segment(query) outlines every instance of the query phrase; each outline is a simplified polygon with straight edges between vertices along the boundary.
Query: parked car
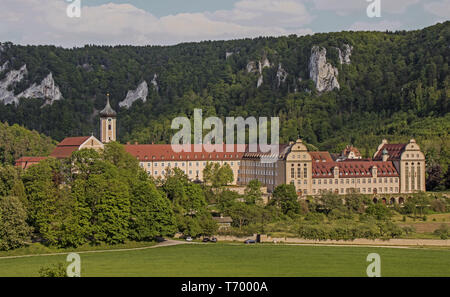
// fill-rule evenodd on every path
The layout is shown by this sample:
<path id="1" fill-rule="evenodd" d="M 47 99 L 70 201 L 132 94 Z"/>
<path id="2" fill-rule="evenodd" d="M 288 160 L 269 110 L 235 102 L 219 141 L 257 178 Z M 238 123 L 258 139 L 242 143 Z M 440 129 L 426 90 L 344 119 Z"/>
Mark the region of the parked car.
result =
<path id="1" fill-rule="evenodd" d="M 192 239 L 189 235 L 187 238 L 186 236 L 186 241 L 191 242 L 192 240 Z"/>
<path id="2" fill-rule="evenodd" d="M 203 238 L 202 242 L 209 242 L 210 240 L 210 239 L 206 237 L 204 238 Z"/>
<path id="3" fill-rule="evenodd" d="M 210 242 L 216 243 L 217 242 L 217 238 L 214 237 L 210 239 Z"/>
<path id="4" fill-rule="evenodd" d="M 158 237 L 160 236 L 156 237 L 156 242 L 160 243 L 166 241 L 166 239 L 162 237 Z"/>
<path id="5" fill-rule="evenodd" d="M 248 244 L 255 244 L 256 242 L 257 241 L 250 239 L 248 239 L 243 243 Z"/>

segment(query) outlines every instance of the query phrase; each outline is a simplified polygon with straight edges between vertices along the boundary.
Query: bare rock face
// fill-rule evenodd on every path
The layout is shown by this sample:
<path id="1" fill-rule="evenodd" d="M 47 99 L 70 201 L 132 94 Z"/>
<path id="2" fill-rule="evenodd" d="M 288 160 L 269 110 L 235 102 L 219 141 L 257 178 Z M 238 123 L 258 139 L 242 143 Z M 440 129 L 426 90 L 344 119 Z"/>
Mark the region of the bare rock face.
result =
<path id="1" fill-rule="evenodd" d="M 18 70 L 12 70 L 6 74 L 6 77 L 1 81 L 0 82 L 0 102 L 2 102 L 6 105 L 11 104 L 18 104 L 19 102 L 18 97 L 14 96 L 14 92 L 8 90 L 8 87 L 20 82 L 28 72 L 25 64 Z"/>
<path id="2" fill-rule="evenodd" d="M 62 100 L 62 95 L 60 91 L 53 78 L 52 73 L 49 73 L 47 77 L 43 79 L 41 83 L 38 85 L 35 83 L 30 87 L 23 92 L 18 95 L 17 94 L 17 98 L 27 98 L 25 99 L 34 98 L 41 98 L 46 99 L 44 106 L 49 104 L 52 105 L 56 101 Z"/>
<path id="3" fill-rule="evenodd" d="M 129 90 L 125 99 L 121 102 L 119 104 L 120 107 L 130 108 L 133 104 L 136 101 L 140 99 L 144 102 L 146 102 L 148 94 L 148 85 L 146 81 L 143 81 L 137 88 L 136 90 Z"/>
<path id="4" fill-rule="evenodd" d="M 226 52 L 225 57 L 227 59 L 235 54 L 233 53 L 235 52 Z"/>
<path id="5" fill-rule="evenodd" d="M 331 91 L 335 89 L 340 89 L 339 83 L 337 79 L 338 74 L 338 70 L 329 63 L 327 63 L 326 56 L 326 49 L 318 46 L 313 46 L 311 53 L 309 68 L 310 72 L 310 78 L 314 81 L 316 85 L 316 89 L 320 92 L 327 92 Z"/>
<path id="6" fill-rule="evenodd" d="M 256 61 L 250 61 L 247 65 L 247 72 L 250 73 L 258 73 L 259 75 L 257 84 L 257 88 L 259 88 L 263 83 L 263 69 L 265 68 L 269 68 L 272 66 L 270 62 L 266 56 L 262 61 L 254 62 Z"/>
<path id="7" fill-rule="evenodd" d="M 281 83 L 284 83 L 286 81 L 288 74 L 284 68 L 283 70 L 282 64 L 281 66 L 281 62 L 278 67 L 277 73 L 278 87 L 280 87 Z"/>
<path id="8" fill-rule="evenodd" d="M 339 60 L 341 65 L 344 64 L 351 64 L 351 62 L 350 58 L 353 50 L 353 46 L 347 45 L 349 44 L 344 44 L 344 49 L 342 50 L 339 48 L 335 48 L 338 50 L 339 56 Z"/>
<path id="9" fill-rule="evenodd" d="M 7 61 L 1 66 L 0 67 L 0 72 L 1 72 L 5 71 L 8 67 L 9 66 L 9 62 Z"/>
<path id="10" fill-rule="evenodd" d="M 256 67 L 256 62 L 252 61 L 250 61 L 247 65 L 247 67 L 246 68 L 248 73 L 260 72 L 259 71 L 259 70 L 257 66 Z"/>
<path id="11" fill-rule="evenodd" d="M 262 63 L 262 69 L 267 67 L 268 68 L 272 67 L 271 66 L 271 64 L 267 57 L 265 57 L 262 62 L 259 63 Z"/>
<path id="12" fill-rule="evenodd" d="M 263 83 L 264 82 L 263 75 L 261 74 L 258 79 L 257 84 L 257 88 L 259 88 Z"/>
<path id="13" fill-rule="evenodd" d="M 155 73 L 153 78 L 151 82 L 157 92 L 159 91 L 159 86 L 157 81 L 158 75 Z"/>

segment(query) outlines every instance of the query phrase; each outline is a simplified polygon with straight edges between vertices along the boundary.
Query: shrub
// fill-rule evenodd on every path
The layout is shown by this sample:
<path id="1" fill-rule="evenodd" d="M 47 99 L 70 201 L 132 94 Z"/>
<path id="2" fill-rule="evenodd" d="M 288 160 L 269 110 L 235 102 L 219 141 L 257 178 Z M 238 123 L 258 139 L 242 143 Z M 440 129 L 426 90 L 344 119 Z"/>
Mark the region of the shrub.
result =
<path id="1" fill-rule="evenodd" d="M 42 277 L 53 277 L 51 278 L 60 277 L 67 277 L 67 275 L 66 268 L 64 263 L 58 263 L 53 265 L 45 267 L 41 267 L 39 271 L 39 276 Z"/>
<path id="2" fill-rule="evenodd" d="M 439 228 L 434 231 L 434 234 L 440 236 L 440 238 L 444 240 L 448 238 L 450 234 L 450 230 L 448 225 L 446 224 L 442 224 Z"/>
<path id="3" fill-rule="evenodd" d="M 321 213 L 312 212 L 308 212 L 310 213 L 306 214 L 305 219 L 306 221 L 317 222 L 315 223 L 322 222 L 325 220 L 325 215 Z"/>
<path id="4" fill-rule="evenodd" d="M 433 211 L 442 213 L 446 212 L 446 206 L 445 201 L 444 201 L 441 199 L 436 199 L 431 202 L 431 207 Z"/>

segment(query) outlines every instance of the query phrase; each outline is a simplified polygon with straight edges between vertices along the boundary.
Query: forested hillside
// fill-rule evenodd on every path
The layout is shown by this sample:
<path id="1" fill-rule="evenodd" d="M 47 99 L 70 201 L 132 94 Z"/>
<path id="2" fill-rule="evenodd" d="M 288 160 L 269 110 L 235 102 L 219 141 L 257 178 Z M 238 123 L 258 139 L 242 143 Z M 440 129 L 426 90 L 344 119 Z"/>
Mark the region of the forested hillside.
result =
<path id="1" fill-rule="evenodd" d="M 25 128 L 15 124 L 11 126 L 6 123 L 0 123 L 0 165 L 5 164 L 14 164 L 14 161 L 23 156 L 48 156 L 55 146 L 56 142 L 49 137 L 42 135 L 35 131 L 30 131 Z"/>
<path id="2" fill-rule="evenodd" d="M 19 46 L 4 42 L 0 48 L 0 86 L 10 73 L 26 65 L 27 72 L 20 81 L 7 86 L 7 90 L 15 95 L 24 94 L 34 84 L 40 84 L 51 72 L 62 97 L 51 104 L 44 104 L 46 99 L 22 98 L 19 104 L 0 104 L 0 121 L 20 124 L 60 140 L 67 136 L 98 134 L 98 111 L 104 107 L 107 91 L 111 94 L 112 105 L 118 112 L 119 138 L 122 142 L 133 141 L 144 143 L 169 141 L 171 134 L 170 125 L 173 118 L 182 115 L 191 116 L 194 108 L 202 108 L 205 116 L 279 116 L 281 121 L 281 143 L 299 137 L 318 148 L 337 152 L 350 143 L 359 147 L 365 156 L 370 156 L 384 136 L 391 141 L 404 141 L 414 136 L 426 151 L 429 164 L 438 164 L 441 177 L 449 176 L 448 167 L 450 141 L 449 137 L 450 79 L 448 66 L 450 53 L 450 21 L 421 30 L 406 32 L 342 32 L 300 37 L 295 36 L 179 44 L 171 47 L 153 46 L 142 47 L 124 46 L 113 47 L 87 46 L 81 48 L 67 49 L 50 46 Z M 336 69 L 336 78 L 340 88 L 319 92 L 310 74 L 312 50 L 314 46 L 327 49 L 326 57 L 331 69 Z M 143 81 L 149 84 L 146 103 L 138 99 L 129 109 L 118 106 L 127 96 L 128 91 L 136 90 Z M 351 47 L 347 62 L 342 59 L 342 52 Z M 445 187 L 441 181 L 438 186 Z"/>

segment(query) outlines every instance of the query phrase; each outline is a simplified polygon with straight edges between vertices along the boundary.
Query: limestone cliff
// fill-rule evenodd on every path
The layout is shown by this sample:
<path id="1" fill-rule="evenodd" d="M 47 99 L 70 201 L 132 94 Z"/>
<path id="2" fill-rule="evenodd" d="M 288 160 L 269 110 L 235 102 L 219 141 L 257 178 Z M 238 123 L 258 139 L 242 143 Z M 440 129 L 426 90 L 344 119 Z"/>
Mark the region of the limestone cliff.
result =
<path id="1" fill-rule="evenodd" d="M 339 56 L 339 61 L 341 65 L 344 64 L 351 64 L 351 62 L 350 58 L 353 50 L 353 46 L 347 45 L 349 44 L 344 44 L 344 48 L 342 51 L 340 48 L 336 48 L 338 52 Z"/>
<path id="2" fill-rule="evenodd" d="M 22 80 L 28 72 L 25 64 L 18 70 L 12 70 L 7 73 L 5 78 L 1 81 L 0 82 L 0 102 L 2 102 L 6 105 L 11 104 L 18 104 L 19 101 L 17 97 L 14 96 L 14 91 L 12 90 L 7 90 L 11 87 L 12 87 L 17 83 L 21 82 Z"/>
<path id="3" fill-rule="evenodd" d="M 24 98 L 28 99 L 32 98 L 41 99 L 47 99 L 44 105 L 51 104 L 55 101 L 61 100 L 63 98 L 58 86 L 56 85 L 51 72 L 47 77 L 42 80 L 40 84 L 35 83 L 18 95 L 14 95 L 13 89 L 14 85 L 22 81 L 23 79 L 28 73 L 26 65 L 24 65 L 18 70 L 12 70 L 7 73 L 5 78 L 0 83 L 0 102 L 6 105 L 11 104 L 18 104 L 20 98 Z"/>
<path id="4" fill-rule="evenodd" d="M 257 88 L 258 88 L 262 85 L 264 81 L 263 74 L 263 69 L 265 68 L 269 68 L 272 66 L 270 62 L 267 57 L 265 57 L 261 60 L 263 61 L 254 62 L 256 61 L 250 61 L 247 65 L 247 72 L 250 73 L 257 73 L 259 74 L 257 84 Z"/>
<path id="5" fill-rule="evenodd" d="M 144 102 L 146 102 L 148 94 L 148 85 L 146 81 L 144 81 L 134 90 L 129 90 L 125 99 L 119 103 L 120 108 L 121 107 L 130 108 L 133 104 L 136 101 L 140 99 Z"/>
<path id="6" fill-rule="evenodd" d="M 41 83 L 39 84 L 34 83 L 34 84 L 23 92 L 18 95 L 17 94 L 17 98 L 27 98 L 25 99 L 34 98 L 39 98 L 46 99 L 44 105 L 51 104 L 62 99 L 62 95 L 58 87 L 55 83 L 52 73 L 49 73 L 47 77 L 43 79 Z"/>
<path id="7" fill-rule="evenodd" d="M 155 73 L 153 78 L 151 82 L 154 87 L 157 93 L 158 91 L 159 93 L 159 86 L 157 81 L 158 77 L 159 76 Z"/>
<path id="8" fill-rule="evenodd" d="M 7 61 L 2 65 L 0 67 L 0 72 L 1 72 L 5 71 L 8 67 L 9 66 L 9 62 Z"/>
<path id="9" fill-rule="evenodd" d="M 279 88 L 282 82 L 283 83 L 286 81 L 288 74 L 284 68 L 282 66 L 280 62 L 277 72 L 277 76 L 278 86 Z"/>
<path id="10" fill-rule="evenodd" d="M 325 48 L 321 48 L 318 46 L 313 46 L 311 53 L 310 62 L 309 64 L 310 78 L 315 82 L 316 88 L 319 92 L 326 92 L 331 91 L 335 89 L 341 89 L 337 78 L 338 76 L 338 70 L 333 66 L 329 63 L 327 63 L 326 54 L 327 52 Z"/>

